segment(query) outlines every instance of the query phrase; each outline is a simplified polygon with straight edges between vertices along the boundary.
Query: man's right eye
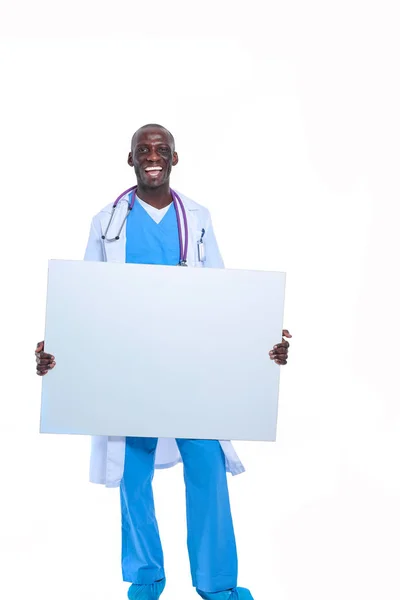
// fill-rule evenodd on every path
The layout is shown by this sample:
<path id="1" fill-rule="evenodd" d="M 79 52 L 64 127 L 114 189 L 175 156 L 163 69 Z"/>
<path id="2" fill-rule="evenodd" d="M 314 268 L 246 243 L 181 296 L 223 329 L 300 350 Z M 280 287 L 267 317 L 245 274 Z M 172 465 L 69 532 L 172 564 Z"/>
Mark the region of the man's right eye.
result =
<path id="1" fill-rule="evenodd" d="M 143 153 L 147 151 L 147 148 L 145 147 L 139 147 L 138 149 L 137 147 L 137 152 L 139 153 Z"/>

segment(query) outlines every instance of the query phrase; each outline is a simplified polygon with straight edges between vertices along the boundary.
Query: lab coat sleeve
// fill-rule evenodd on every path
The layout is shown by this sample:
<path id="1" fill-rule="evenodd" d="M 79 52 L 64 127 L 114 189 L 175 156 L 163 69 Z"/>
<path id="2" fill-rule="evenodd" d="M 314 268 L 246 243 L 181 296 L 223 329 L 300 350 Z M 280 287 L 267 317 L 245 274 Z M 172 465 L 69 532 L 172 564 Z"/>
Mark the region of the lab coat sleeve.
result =
<path id="1" fill-rule="evenodd" d="M 210 214 L 207 210 L 207 219 L 205 228 L 204 241 L 206 252 L 206 258 L 204 266 L 210 268 L 224 268 L 224 263 L 219 249 L 214 230 Z"/>
<path id="2" fill-rule="evenodd" d="M 101 231 L 99 219 L 97 216 L 92 219 L 89 236 L 85 253 L 84 258 L 85 261 L 104 261 L 103 242 L 101 236 Z"/>

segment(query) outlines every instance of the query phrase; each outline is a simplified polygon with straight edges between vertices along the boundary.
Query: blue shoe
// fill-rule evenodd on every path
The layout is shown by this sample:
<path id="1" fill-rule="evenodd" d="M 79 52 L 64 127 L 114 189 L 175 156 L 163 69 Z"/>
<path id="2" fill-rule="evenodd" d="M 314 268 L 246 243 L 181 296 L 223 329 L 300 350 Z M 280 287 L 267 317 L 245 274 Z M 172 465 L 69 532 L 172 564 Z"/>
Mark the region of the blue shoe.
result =
<path id="1" fill-rule="evenodd" d="M 152 584 L 132 584 L 128 590 L 128 600 L 158 600 L 164 590 L 166 582 L 165 578 Z"/>
<path id="2" fill-rule="evenodd" d="M 254 600 L 254 599 L 249 590 L 245 588 L 236 587 L 235 589 L 225 591 L 217 592 L 203 592 L 200 590 L 196 589 L 197 592 L 203 600 Z"/>

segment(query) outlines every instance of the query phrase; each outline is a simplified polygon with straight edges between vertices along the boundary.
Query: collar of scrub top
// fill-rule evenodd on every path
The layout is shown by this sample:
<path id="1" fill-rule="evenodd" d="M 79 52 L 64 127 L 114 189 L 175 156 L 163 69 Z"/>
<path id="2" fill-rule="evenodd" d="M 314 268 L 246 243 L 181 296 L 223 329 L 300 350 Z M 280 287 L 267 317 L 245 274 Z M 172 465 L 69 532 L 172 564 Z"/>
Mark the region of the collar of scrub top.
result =
<path id="1" fill-rule="evenodd" d="M 113 204 L 110 219 L 102 239 L 107 242 L 113 242 L 120 239 L 120 235 L 128 216 L 134 205 L 136 194 L 137 186 L 133 186 L 120 194 Z M 178 194 L 174 190 L 170 189 L 171 195 L 177 218 L 180 252 L 180 257 L 178 266 L 187 266 L 188 236 L 188 227 L 187 218 L 183 203 Z M 117 206 L 121 199 L 128 194 L 130 195 L 130 203 L 129 201 L 127 212 L 117 235 L 113 238 L 107 238 L 108 231 L 113 221 L 114 213 Z M 183 221 L 184 240 L 183 242 L 182 227 L 182 223 Z"/>

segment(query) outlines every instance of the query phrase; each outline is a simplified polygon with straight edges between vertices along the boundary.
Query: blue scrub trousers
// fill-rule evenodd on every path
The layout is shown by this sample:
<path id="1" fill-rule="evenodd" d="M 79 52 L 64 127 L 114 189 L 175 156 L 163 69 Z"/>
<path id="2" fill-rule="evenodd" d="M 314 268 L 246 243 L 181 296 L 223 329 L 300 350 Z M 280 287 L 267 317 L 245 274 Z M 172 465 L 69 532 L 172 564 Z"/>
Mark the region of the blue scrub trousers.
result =
<path id="1" fill-rule="evenodd" d="M 238 561 L 228 491 L 224 454 L 218 441 L 176 439 L 183 461 L 186 492 L 187 528 L 187 541 L 193 585 L 203 598 L 219 600 L 242 598 L 237 592 L 228 592 L 237 586 Z M 124 474 L 121 484 L 122 546 L 122 568 L 124 581 L 132 582 L 137 593 L 131 597 L 157 600 L 165 584 L 162 548 L 155 513 L 152 486 L 157 438 L 127 438 Z M 251 599 L 251 594 L 242 599 Z"/>
<path id="2" fill-rule="evenodd" d="M 177 443 L 183 460 L 186 491 L 188 547 L 193 585 L 204 600 L 253 600 L 248 590 L 237 588 L 237 555 L 228 492 L 224 454 L 218 441 L 177 439 Z M 121 484 L 122 543 L 122 568 L 124 581 L 133 583 L 128 593 L 130 600 L 158 600 L 165 586 L 163 555 L 155 513 L 152 488 L 157 438 L 127 438 L 124 474 Z M 175 209 L 168 210 L 161 222 L 156 224 L 139 202 L 135 202 L 127 220 L 126 263 L 177 265 L 179 260 L 179 237 Z"/>

